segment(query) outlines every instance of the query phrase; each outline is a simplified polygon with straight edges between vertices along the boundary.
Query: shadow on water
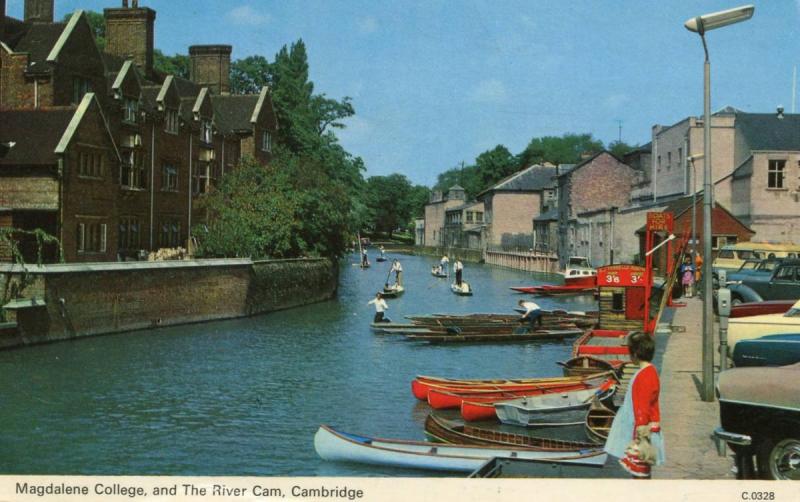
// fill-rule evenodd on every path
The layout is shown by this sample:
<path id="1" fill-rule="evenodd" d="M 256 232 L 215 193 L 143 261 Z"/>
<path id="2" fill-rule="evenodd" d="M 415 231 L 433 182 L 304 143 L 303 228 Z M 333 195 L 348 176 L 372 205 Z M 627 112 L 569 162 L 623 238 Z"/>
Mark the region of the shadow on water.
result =
<path id="1" fill-rule="evenodd" d="M 0 377 L 5 383 L 0 421 L 0 473 L 231 475 L 420 476 L 421 472 L 321 461 L 313 449 L 313 435 L 321 422 L 364 435 L 422 440 L 427 407 L 412 397 L 409 384 L 416 374 L 469 378 L 551 376 L 561 374 L 555 362 L 569 358 L 570 343 L 520 343 L 501 345 L 441 346 L 407 342 L 396 336 L 375 336 L 368 327 L 375 310 L 366 304 L 383 285 L 392 261 L 363 270 L 344 263 L 337 300 L 246 319 L 164 328 L 34 347 L 0 353 Z M 464 277 L 474 287 L 475 297 L 459 297 L 449 291 L 449 280 L 430 276 L 431 257 L 401 256 L 407 293 L 400 298 L 389 300 L 389 316 L 398 321 L 406 315 L 439 312 L 511 312 L 519 298 L 509 287 L 543 283 L 527 273 L 466 263 Z M 543 308 L 596 309 L 592 297 L 537 299 Z"/>

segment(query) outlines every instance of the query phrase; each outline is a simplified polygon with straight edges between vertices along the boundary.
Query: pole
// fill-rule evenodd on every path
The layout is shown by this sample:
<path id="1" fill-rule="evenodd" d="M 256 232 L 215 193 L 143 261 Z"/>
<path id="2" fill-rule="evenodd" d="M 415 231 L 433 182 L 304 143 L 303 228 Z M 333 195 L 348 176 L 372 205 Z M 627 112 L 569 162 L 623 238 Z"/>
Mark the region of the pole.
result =
<path id="1" fill-rule="evenodd" d="M 704 69 L 704 198 L 703 225 L 704 249 L 703 256 L 703 327 L 702 366 L 703 400 L 707 402 L 714 402 L 713 375 L 713 352 L 714 348 L 713 331 L 712 288 L 712 225 L 711 221 L 713 201 L 712 186 L 711 153 L 710 72 L 710 64 L 705 36 L 701 34 L 705 54 Z"/>

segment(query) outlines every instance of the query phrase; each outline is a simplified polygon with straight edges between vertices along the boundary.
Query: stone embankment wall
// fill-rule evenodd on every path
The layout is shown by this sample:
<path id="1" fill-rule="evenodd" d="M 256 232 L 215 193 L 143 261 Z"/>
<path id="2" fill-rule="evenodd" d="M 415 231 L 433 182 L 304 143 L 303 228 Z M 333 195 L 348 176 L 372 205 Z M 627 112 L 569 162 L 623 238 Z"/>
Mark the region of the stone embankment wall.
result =
<path id="1" fill-rule="evenodd" d="M 16 318 L 17 326 L 16 332 L 0 331 L 0 348 L 172 325 L 241 317 L 309 304 L 332 298 L 336 292 L 338 277 L 336 265 L 325 259 L 307 259 L 252 262 L 247 259 L 224 259 L 220 260 L 200 260 L 52 265 L 27 267 L 34 282 L 24 290 L 24 298 L 36 300 L 39 306 L 21 306 L 6 318 Z M 22 271 L 19 266 L 0 267 L 0 274 L 13 280 Z"/>
<path id="2" fill-rule="evenodd" d="M 483 263 L 483 254 L 481 250 L 473 249 L 438 247 L 417 246 L 413 247 L 410 247 L 408 251 L 411 254 L 439 257 L 440 258 L 445 255 L 449 257 L 451 262 L 456 258 L 458 258 L 465 262 L 476 263 Z"/>

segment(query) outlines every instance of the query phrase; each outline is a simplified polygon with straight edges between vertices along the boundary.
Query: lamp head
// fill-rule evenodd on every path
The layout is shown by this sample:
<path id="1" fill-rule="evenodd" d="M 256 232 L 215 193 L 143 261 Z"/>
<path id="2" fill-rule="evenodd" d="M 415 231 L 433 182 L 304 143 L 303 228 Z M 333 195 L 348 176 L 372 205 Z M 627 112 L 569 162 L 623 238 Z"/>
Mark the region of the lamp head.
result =
<path id="1" fill-rule="evenodd" d="M 747 5 L 743 6 L 707 14 L 692 18 L 686 21 L 685 26 L 688 30 L 702 35 L 707 31 L 748 20 L 754 15 L 754 5 Z"/>

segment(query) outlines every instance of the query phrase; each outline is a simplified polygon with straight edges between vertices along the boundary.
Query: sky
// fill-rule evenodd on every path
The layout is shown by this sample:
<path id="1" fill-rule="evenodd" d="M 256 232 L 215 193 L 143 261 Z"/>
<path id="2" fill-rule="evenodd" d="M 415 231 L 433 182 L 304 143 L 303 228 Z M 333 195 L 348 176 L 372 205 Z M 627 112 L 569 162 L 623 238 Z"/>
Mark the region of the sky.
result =
<path id="1" fill-rule="evenodd" d="M 352 0 L 140 0 L 140 5 L 156 10 L 156 46 L 167 54 L 186 53 L 192 44 L 231 44 L 234 59 L 260 54 L 271 60 L 282 46 L 303 38 L 309 54 L 310 76 L 316 91 L 338 99 L 350 95 L 357 113 L 338 134 L 343 147 L 366 162 L 368 176 L 404 173 L 412 182 L 432 186 L 439 172 L 473 161 L 480 153 L 502 143 L 514 154 L 521 152 L 533 137 L 589 132 L 607 144 L 620 138 L 631 145 L 647 143 L 654 124 L 673 124 L 690 115 L 703 114 L 703 51 L 700 37 L 682 26 L 690 17 L 743 5 L 738 1 L 640 0 Z M 800 62 L 800 0 L 757 1 L 753 19 L 707 33 L 712 70 L 712 110 L 730 106 L 749 112 L 771 113 L 779 104 L 792 111 L 793 68 Z M 95 10 L 122 5 L 120 0 L 56 0 L 56 18 L 78 9 Z M 22 18 L 23 0 L 7 0 L 8 15 Z"/>

